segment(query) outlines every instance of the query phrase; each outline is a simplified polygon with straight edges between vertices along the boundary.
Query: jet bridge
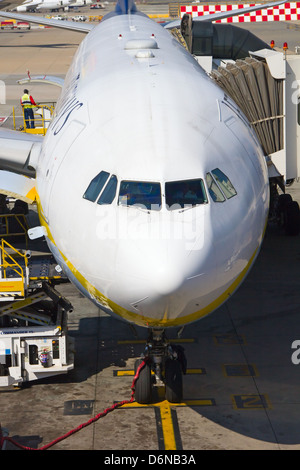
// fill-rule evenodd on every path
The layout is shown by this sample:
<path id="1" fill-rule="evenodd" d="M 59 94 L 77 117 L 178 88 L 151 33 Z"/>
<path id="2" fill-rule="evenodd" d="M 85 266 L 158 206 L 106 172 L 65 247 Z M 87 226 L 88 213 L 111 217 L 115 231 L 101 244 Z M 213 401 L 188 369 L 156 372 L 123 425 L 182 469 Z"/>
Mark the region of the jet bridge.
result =
<path id="1" fill-rule="evenodd" d="M 238 105 L 243 112 L 254 129 L 265 153 L 273 164 L 270 168 L 270 177 L 281 176 L 286 184 L 300 177 L 300 93 L 299 89 L 300 77 L 300 55 L 294 55 L 272 50 L 263 49 L 255 52 L 249 52 L 249 57 L 229 62 L 211 71 L 211 76 Z"/>
<path id="2" fill-rule="evenodd" d="M 296 235 L 300 233 L 300 214 L 298 202 L 292 200 L 291 196 L 285 193 L 285 188 L 300 176 L 300 55 L 266 49 L 262 49 L 254 52 L 249 52 L 249 56 L 243 59 L 225 61 L 216 69 L 211 70 L 210 75 L 229 97 L 231 97 L 245 115 L 255 131 L 266 156 L 268 166 L 271 196 L 270 209 L 270 220 L 277 220 L 278 225 L 283 227 L 288 235 Z"/>
<path id="3" fill-rule="evenodd" d="M 191 15 L 185 14 L 182 19 L 180 29 L 173 29 L 171 32 L 184 47 L 188 50 L 207 73 L 225 91 L 225 100 L 228 96 L 239 106 L 231 108 L 243 119 L 244 115 L 253 128 L 264 151 L 268 167 L 271 197 L 269 219 L 277 222 L 289 236 L 300 234 L 300 212 L 298 203 L 285 193 L 285 188 L 300 176 L 300 54 L 292 54 L 285 49 L 281 52 L 274 49 L 249 32 L 232 25 L 193 21 Z"/>
<path id="4" fill-rule="evenodd" d="M 210 22 L 201 22 L 193 21 L 191 15 L 185 14 L 182 19 L 180 29 L 172 32 L 182 44 L 192 53 L 197 61 L 233 101 L 237 104 L 253 127 L 265 153 L 269 160 L 269 171 L 270 177 L 280 177 L 284 185 L 300 177 L 300 54 L 292 54 L 286 50 L 282 52 L 277 51 L 248 31 L 230 24 L 214 24 Z"/>

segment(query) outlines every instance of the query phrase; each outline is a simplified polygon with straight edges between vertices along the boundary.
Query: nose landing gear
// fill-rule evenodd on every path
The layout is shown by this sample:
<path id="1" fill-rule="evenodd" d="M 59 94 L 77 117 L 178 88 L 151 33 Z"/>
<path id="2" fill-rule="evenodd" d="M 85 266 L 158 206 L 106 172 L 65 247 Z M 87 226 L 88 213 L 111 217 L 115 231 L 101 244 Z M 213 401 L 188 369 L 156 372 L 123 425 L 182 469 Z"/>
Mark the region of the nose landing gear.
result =
<path id="1" fill-rule="evenodd" d="M 163 329 L 154 328 L 150 330 L 143 357 L 147 362 L 141 371 L 135 385 L 135 399 L 138 403 L 145 404 L 151 403 L 152 397 L 153 387 L 158 387 L 165 386 L 165 399 L 172 403 L 177 403 L 181 402 L 183 394 L 183 387 L 182 374 L 186 374 L 186 361 L 183 348 L 178 345 L 171 344 L 167 339 Z M 144 359 L 138 359 L 135 364 L 135 372 L 143 360 Z"/>

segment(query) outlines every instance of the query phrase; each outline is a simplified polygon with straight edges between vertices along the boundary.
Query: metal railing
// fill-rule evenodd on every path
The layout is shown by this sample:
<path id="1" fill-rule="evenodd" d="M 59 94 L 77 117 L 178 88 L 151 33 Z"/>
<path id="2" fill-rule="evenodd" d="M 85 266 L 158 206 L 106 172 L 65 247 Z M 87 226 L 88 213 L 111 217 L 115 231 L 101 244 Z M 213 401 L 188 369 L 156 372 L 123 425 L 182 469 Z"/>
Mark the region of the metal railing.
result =
<path id="1" fill-rule="evenodd" d="M 45 135 L 49 126 L 49 125 L 52 120 L 55 107 L 56 103 L 52 102 L 46 103 L 39 103 L 34 110 L 34 126 L 32 129 L 30 126 L 30 122 L 28 122 L 28 127 L 26 121 L 31 121 L 26 119 L 25 120 L 24 109 L 23 107 L 21 116 L 23 121 L 22 125 L 17 129 L 17 117 L 15 107 L 13 107 L 13 111 L 12 115 L 13 119 L 13 125 L 14 129 L 19 130 L 26 133 Z"/>
<path id="2" fill-rule="evenodd" d="M 28 261 L 27 256 L 15 248 L 9 243 L 6 240 L 2 239 L 0 245 L 0 298 L 4 295 L 12 295 L 17 294 L 24 297 L 25 292 L 26 276 L 28 269 Z M 21 258 L 22 262 L 24 262 L 24 267 L 21 266 L 12 255 L 16 256 Z M 8 252 L 9 249 L 11 253 Z"/>
<path id="3" fill-rule="evenodd" d="M 26 242 L 26 246 L 28 241 L 27 236 L 27 232 L 29 228 L 26 218 L 24 214 L 18 214 L 9 213 L 5 214 L 0 214 L 0 238 L 7 237 L 25 236 Z"/>

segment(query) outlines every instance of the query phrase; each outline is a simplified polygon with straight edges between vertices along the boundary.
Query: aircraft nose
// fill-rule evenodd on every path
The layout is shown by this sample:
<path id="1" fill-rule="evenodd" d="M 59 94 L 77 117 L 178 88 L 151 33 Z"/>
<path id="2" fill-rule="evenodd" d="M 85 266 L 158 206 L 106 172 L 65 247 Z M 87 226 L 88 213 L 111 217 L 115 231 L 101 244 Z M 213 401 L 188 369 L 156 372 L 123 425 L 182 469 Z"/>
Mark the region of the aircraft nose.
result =
<path id="1" fill-rule="evenodd" d="M 170 295 L 178 290 L 184 281 L 184 277 L 183 272 L 178 266 L 174 265 L 169 265 L 172 263 L 167 263 L 169 264 L 159 265 L 158 263 L 155 270 L 155 267 L 149 280 L 149 290 L 150 288 L 155 295 L 155 293 L 161 296 L 165 296 Z"/>
<path id="2" fill-rule="evenodd" d="M 142 234 L 135 238 L 126 236 L 118 240 L 118 247 L 115 253 L 114 276 L 114 281 L 108 285 L 107 296 L 114 300 L 115 304 L 122 306 L 126 311 L 141 315 L 149 323 L 179 317 L 190 301 L 191 297 L 199 297 L 199 280 L 201 280 L 201 289 L 207 289 L 208 276 L 207 271 L 212 269 L 212 242 L 210 238 L 204 244 L 204 227 L 209 231 L 209 224 L 204 224 L 204 216 L 199 217 L 199 223 L 193 225 L 189 223 L 183 224 L 180 218 L 185 214 L 178 214 L 179 223 L 167 226 L 163 225 L 160 232 L 152 227 L 151 233 Z"/>
<path id="3" fill-rule="evenodd" d="M 118 259 L 119 263 L 117 287 L 118 287 L 118 293 L 122 292 L 122 297 L 129 310 L 132 306 L 141 313 L 156 316 L 161 314 L 170 308 L 172 303 L 172 310 L 176 304 L 176 311 L 181 309 L 186 302 L 186 290 L 189 278 L 200 274 L 201 263 L 199 267 L 199 252 L 190 252 L 182 241 L 171 242 L 169 241 L 149 244 L 149 240 L 146 245 L 142 246 L 141 242 L 135 242 L 129 250 L 128 244 L 126 249 L 120 250 Z"/>

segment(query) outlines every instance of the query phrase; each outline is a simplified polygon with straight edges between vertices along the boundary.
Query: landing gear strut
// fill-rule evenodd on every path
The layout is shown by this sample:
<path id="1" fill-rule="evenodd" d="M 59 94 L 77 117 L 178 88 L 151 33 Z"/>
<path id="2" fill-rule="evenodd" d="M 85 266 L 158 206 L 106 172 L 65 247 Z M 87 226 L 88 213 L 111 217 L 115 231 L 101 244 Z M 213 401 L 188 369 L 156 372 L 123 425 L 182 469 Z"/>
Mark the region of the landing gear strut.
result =
<path id="1" fill-rule="evenodd" d="M 153 386 L 165 386 L 165 396 L 168 401 L 172 403 L 177 403 L 182 400 L 183 392 L 182 376 L 186 371 L 186 361 L 182 346 L 171 344 L 167 339 L 163 329 L 153 328 L 150 331 L 145 350 L 142 359 L 138 359 L 135 364 L 135 371 L 144 359 L 146 359 L 146 363 L 143 369 L 142 369 L 136 382 L 135 394 L 135 398 L 138 403 L 144 404 L 151 403 Z"/>

